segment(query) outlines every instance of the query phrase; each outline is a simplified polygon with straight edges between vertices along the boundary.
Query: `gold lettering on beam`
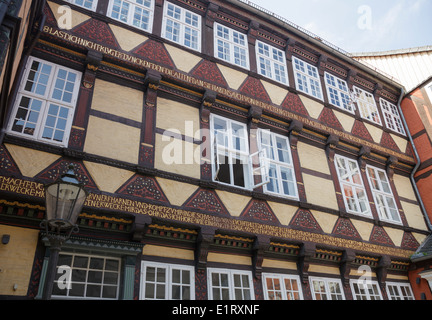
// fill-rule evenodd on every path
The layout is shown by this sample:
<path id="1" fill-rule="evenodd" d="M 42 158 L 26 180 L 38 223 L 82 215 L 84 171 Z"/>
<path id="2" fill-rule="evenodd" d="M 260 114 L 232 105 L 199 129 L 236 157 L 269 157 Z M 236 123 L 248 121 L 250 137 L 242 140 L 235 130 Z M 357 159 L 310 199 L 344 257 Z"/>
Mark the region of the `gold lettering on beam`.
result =
<path id="1" fill-rule="evenodd" d="M 202 213 L 167 207 L 119 197 L 101 194 L 90 193 L 86 201 L 85 206 L 89 208 L 93 208 L 104 209 L 108 211 L 123 212 L 134 214 L 141 214 L 159 218 L 172 220 L 183 223 L 196 224 L 203 226 L 211 226 L 225 230 L 229 230 L 255 234 L 267 235 L 272 237 L 299 241 L 310 241 L 321 244 L 342 248 L 351 248 L 358 251 L 382 254 L 406 258 L 410 257 L 415 252 L 394 247 L 387 247 L 359 241 L 344 239 L 324 234 L 318 234 L 299 230 L 295 230 L 280 226 L 267 225 L 263 223 L 247 221 L 230 218 L 207 215 Z M 43 184 L 38 183 L 15 178 L 0 176 L 0 191 L 12 192 L 12 193 L 40 198 L 45 198 Z"/>

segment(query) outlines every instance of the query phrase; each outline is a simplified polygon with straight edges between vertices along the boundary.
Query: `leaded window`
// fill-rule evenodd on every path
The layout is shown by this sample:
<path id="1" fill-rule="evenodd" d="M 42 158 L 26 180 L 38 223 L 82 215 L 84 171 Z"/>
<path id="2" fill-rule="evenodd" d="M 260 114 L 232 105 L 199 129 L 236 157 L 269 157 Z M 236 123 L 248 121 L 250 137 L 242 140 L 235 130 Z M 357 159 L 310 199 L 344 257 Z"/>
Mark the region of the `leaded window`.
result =
<path id="1" fill-rule="evenodd" d="M 45 61 L 34 57 L 30 57 L 27 63 L 24 73 L 24 80 L 20 86 L 12 113 L 12 117 L 7 130 L 12 134 L 19 135 L 29 139 L 37 140 L 59 145 L 67 145 L 69 135 L 78 95 L 81 73 L 68 68 Z"/>
<path id="2" fill-rule="evenodd" d="M 167 39 L 189 48 L 197 51 L 201 51 L 201 16 L 169 2 L 165 2 L 164 15 L 162 32 L 162 36 Z"/>
<path id="3" fill-rule="evenodd" d="M 387 128 L 395 132 L 405 135 L 405 130 L 401 119 L 400 114 L 396 106 L 385 100 L 381 98 L 380 99 L 380 103 L 384 118 Z"/>
<path id="4" fill-rule="evenodd" d="M 377 209 L 380 220 L 401 224 L 401 220 L 396 202 L 392 192 L 391 187 L 387 175 L 385 171 L 371 166 L 367 166 L 367 173 L 369 181 L 370 187 L 371 187 L 375 202 L 375 205 Z"/>
<path id="5" fill-rule="evenodd" d="M 249 70 L 249 62 L 248 43 L 246 35 L 229 28 L 215 22 L 214 28 L 215 50 L 215 57 L 230 63 L 241 67 Z"/>
<path id="6" fill-rule="evenodd" d="M 208 280 L 209 300 L 254 300 L 252 277 L 251 272 L 247 271 L 224 269 L 220 269 L 208 268 Z"/>
<path id="7" fill-rule="evenodd" d="M 268 130 L 258 130 L 258 144 L 260 150 L 265 150 L 265 152 L 260 154 L 262 158 L 263 156 L 268 163 L 264 168 L 268 171 L 264 175 L 268 181 L 268 183 L 264 184 L 264 192 L 294 198 L 298 198 L 296 178 L 292 159 L 289 141 L 287 137 L 273 133 Z"/>
<path id="8" fill-rule="evenodd" d="M 108 10 L 108 16 L 114 19 L 124 23 L 143 30 L 148 32 L 152 31 L 153 18 L 154 4 L 154 0 L 110 0 Z"/>
<path id="9" fill-rule="evenodd" d="M 357 161 L 339 155 L 335 155 L 335 163 L 345 205 L 347 211 L 351 213 L 363 215 L 371 217 L 371 212 L 369 207 L 368 200 L 358 164 Z"/>
<path id="10" fill-rule="evenodd" d="M 386 284 L 387 293 L 390 300 L 415 300 L 415 299 L 410 286 L 408 283 L 403 283 L 391 282 Z"/>
<path id="11" fill-rule="evenodd" d="M 61 252 L 59 257 L 53 289 L 52 298 L 102 299 L 118 299 L 119 297 L 121 259 L 111 257 L 94 255 L 87 255 L 75 253 L 69 253 Z"/>
<path id="12" fill-rule="evenodd" d="M 345 300 L 341 282 L 340 280 L 328 278 L 320 278 L 310 277 L 311 291 L 313 300 Z"/>
<path id="13" fill-rule="evenodd" d="M 319 73 L 318 74 L 318 69 L 314 66 L 306 62 L 295 57 L 293 57 L 293 64 L 297 90 L 298 90 L 321 100 L 323 99 Z"/>
<path id="14" fill-rule="evenodd" d="M 150 300 L 195 300 L 194 268 L 190 266 L 171 264 L 147 262 L 142 262 L 141 281 L 141 299 Z"/>
<path id="15" fill-rule="evenodd" d="M 380 125 L 382 124 L 378 109 L 373 94 L 354 86 L 353 88 L 356 96 L 357 104 L 360 114 L 362 118 L 370 121 Z"/>
<path id="16" fill-rule="evenodd" d="M 298 276 L 285 275 L 279 274 L 267 274 L 263 273 L 262 276 L 263 280 L 264 294 L 264 298 L 267 300 L 303 300 L 301 285 L 300 281 Z"/>
<path id="17" fill-rule="evenodd" d="M 285 53 L 282 51 L 261 41 L 256 41 L 256 50 L 258 66 L 258 73 L 266 77 L 274 80 L 284 84 L 288 84 L 288 79 Z"/>
<path id="18" fill-rule="evenodd" d="M 345 81 L 326 72 L 325 75 L 326 86 L 328 95 L 329 103 L 339 108 L 347 111 L 354 114 L 354 107 L 351 101 L 350 93 L 346 81 Z"/>
<path id="19" fill-rule="evenodd" d="M 350 282 L 354 300 L 383 300 L 381 294 L 378 282 L 374 281 L 352 280 Z"/>
<path id="20" fill-rule="evenodd" d="M 246 125 L 227 118 L 211 115 L 211 124 L 213 141 L 212 142 L 213 153 L 212 157 L 213 169 L 213 180 L 222 183 L 244 188 L 250 188 L 251 180 L 248 139 L 247 129 Z"/>

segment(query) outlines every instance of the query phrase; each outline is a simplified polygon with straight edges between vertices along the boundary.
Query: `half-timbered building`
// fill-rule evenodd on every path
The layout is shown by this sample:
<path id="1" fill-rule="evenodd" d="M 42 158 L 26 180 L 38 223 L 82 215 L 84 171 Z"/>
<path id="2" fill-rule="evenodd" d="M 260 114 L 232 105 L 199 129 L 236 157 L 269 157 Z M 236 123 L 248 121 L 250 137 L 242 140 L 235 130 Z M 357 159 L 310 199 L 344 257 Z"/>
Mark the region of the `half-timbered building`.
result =
<path id="1" fill-rule="evenodd" d="M 53 0 L 44 2 L 41 30 L 28 55 L 23 56 L 9 98 L 1 150 L 0 183 L 0 234 L 9 236 L 6 244 L 0 244 L 0 296 L 31 299 L 41 299 L 50 250 L 45 232 L 39 227 L 45 213 L 43 186 L 54 181 L 71 166 L 90 193 L 77 223 L 79 228 L 62 246 L 52 297 L 60 299 L 250 299 L 322 300 L 327 299 L 414 299 L 408 277 L 411 256 L 430 233 L 410 177 L 417 164 L 400 107 L 402 85 L 350 57 L 347 53 L 283 19 L 243 0 Z M 60 285 L 63 265 L 72 269 L 71 286 Z"/>

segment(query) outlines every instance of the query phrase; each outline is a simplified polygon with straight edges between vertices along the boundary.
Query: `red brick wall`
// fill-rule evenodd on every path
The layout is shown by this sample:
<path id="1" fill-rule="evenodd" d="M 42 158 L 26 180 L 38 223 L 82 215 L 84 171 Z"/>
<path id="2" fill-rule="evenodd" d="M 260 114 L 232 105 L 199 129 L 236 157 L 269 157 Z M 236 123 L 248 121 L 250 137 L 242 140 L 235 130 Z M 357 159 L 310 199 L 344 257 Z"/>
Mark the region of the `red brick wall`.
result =
<path id="1" fill-rule="evenodd" d="M 423 292 L 425 295 L 426 300 L 432 300 L 432 293 L 427 280 L 421 278 L 418 274 L 420 272 L 424 270 L 424 268 L 419 268 L 417 269 L 409 272 L 409 278 L 414 295 L 416 300 L 421 300 Z M 420 283 L 417 283 L 417 278 L 420 278 Z"/>

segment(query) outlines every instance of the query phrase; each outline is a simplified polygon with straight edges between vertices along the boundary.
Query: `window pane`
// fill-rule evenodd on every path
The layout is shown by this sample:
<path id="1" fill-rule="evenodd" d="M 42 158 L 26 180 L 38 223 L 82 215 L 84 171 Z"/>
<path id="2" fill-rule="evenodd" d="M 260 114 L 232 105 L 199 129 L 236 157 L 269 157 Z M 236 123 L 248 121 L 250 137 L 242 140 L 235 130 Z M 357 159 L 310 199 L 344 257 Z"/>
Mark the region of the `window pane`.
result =
<path id="1" fill-rule="evenodd" d="M 102 283 L 102 272 L 90 271 L 88 273 L 88 282 L 97 283 Z"/>
<path id="2" fill-rule="evenodd" d="M 156 287 L 156 299 L 165 299 L 165 285 L 163 284 L 157 284 Z"/>
<path id="3" fill-rule="evenodd" d="M 153 283 L 146 283 L 145 298 L 148 299 L 154 299 L 155 297 L 155 284 Z"/>
<path id="4" fill-rule="evenodd" d="M 288 144 L 287 139 L 284 139 L 280 137 L 276 137 L 276 141 L 278 153 L 278 160 L 281 162 L 287 163 L 289 164 L 291 162 L 288 150 Z"/>
<path id="5" fill-rule="evenodd" d="M 89 258 L 84 256 L 75 256 L 74 261 L 74 267 L 83 268 L 87 268 L 88 264 L 88 262 Z"/>
<path id="6" fill-rule="evenodd" d="M 75 282 L 85 282 L 87 278 L 87 271 L 85 270 L 73 269 L 72 272 L 72 281 Z"/>
<path id="7" fill-rule="evenodd" d="M 86 296 L 89 297 L 97 297 L 97 298 L 101 296 L 101 291 L 102 287 L 99 285 L 88 285 L 87 287 Z"/>
<path id="8" fill-rule="evenodd" d="M 117 296 L 117 287 L 113 286 L 104 286 L 103 289 L 102 297 L 105 298 L 111 299 L 115 299 Z"/>
<path id="9" fill-rule="evenodd" d="M 85 286 L 86 285 L 82 284 L 73 283 L 71 290 L 69 292 L 69 296 L 76 297 L 84 297 Z"/>
<path id="10" fill-rule="evenodd" d="M 107 259 L 106 261 L 105 268 L 106 270 L 117 271 L 118 271 L 119 265 L 119 261 L 115 260 L 113 260 Z"/>
<path id="11" fill-rule="evenodd" d="M 183 270 L 182 273 L 182 283 L 185 284 L 190 284 L 190 271 L 188 270 Z"/>
<path id="12" fill-rule="evenodd" d="M 93 269 L 97 269 L 102 270 L 104 266 L 104 259 L 100 258 L 91 258 L 90 263 L 90 268 Z"/>
<path id="13" fill-rule="evenodd" d="M 176 300 L 179 300 L 181 297 L 180 292 L 181 288 L 182 287 L 178 285 L 174 285 L 171 287 L 172 293 L 172 298 Z"/>
<path id="14" fill-rule="evenodd" d="M 118 273 L 110 272 L 105 272 L 104 274 L 104 278 L 103 283 L 106 284 L 117 284 L 118 278 Z"/>
<path id="15" fill-rule="evenodd" d="M 156 271 L 155 273 L 156 269 L 153 267 L 147 267 L 146 270 L 146 281 L 155 281 L 155 277 Z"/>
<path id="16" fill-rule="evenodd" d="M 157 282 L 165 282 L 165 278 L 166 270 L 163 268 L 157 268 Z"/>

